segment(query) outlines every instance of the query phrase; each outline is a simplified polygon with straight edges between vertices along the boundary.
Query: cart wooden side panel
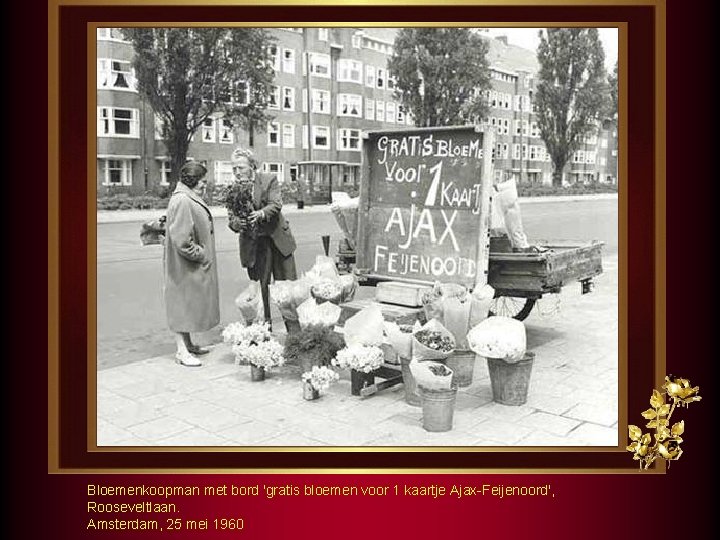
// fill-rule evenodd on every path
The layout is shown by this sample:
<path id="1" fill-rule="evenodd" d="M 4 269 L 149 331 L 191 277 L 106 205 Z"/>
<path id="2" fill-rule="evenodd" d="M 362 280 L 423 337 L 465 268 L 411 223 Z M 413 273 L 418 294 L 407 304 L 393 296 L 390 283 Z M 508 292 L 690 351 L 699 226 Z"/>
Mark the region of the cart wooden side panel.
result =
<path id="1" fill-rule="evenodd" d="M 564 244 L 542 245 L 549 250 L 539 253 L 490 253 L 489 282 L 499 295 L 538 298 L 546 293 L 558 292 L 565 285 L 571 282 L 589 279 L 602 273 L 602 242 L 595 242 L 583 245 L 570 245 Z"/>

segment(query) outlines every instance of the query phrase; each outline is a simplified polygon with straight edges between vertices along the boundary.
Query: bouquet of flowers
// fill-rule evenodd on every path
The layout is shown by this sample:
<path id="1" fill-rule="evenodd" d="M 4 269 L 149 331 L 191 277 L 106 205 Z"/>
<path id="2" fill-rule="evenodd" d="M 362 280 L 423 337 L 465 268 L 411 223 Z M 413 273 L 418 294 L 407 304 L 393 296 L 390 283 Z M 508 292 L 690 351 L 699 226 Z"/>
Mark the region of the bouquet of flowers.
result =
<path id="1" fill-rule="evenodd" d="M 233 224 L 233 217 L 247 220 L 250 213 L 254 211 L 253 200 L 253 183 L 248 181 L 234 181 L 226 192 L 225 205 L 228 210 L 231 219 L 229 225 L 235 232 L 245 232 L 254 235 L 258 234 L 255 226 L 246 221 L 246 225 L 244 229 Z"/>
<path id="2" fill-rule="evenodd" d="M 251 281 L 247 288 L 238 295 L 235 300 L 235 304 L 247 324 L 253 324 L 256 320 L 261 319 L 260 312 L 262 310 L 261 293 L 260 285 L 259 281 Z"/>
<path id="3" fill-rule="evenodd" d="M 339 227 L 343 233 L 351 249 L 355 249 L 357 229 L 359 198 L 355 197 L 333 202 L 330 206 L 332 212 Z"/>
<path id="4" fill-rule="evenodd" d="M 223 329 L 222 335 L 225 342 L 232 344 L 232 350 L 235 355 L 235 364 L 250 364 L 267 369 L 284 364 L 283 347 L 272 337 L 267 323 L 255 323 L 248 326 L 236 322 L 230 324 Z"/>
<path id="5" fill-rule="evenodd" d="M 453 371 L 442 363 L 436 362 L 420 362 L 413 360 L 409 365 L 411 372 L 417 383 L 417 385 L 429 390 L 440 390 L 451 389 L 452 385 L 452 381 Z"/>
<path id="6" fill-rule="evenodd" d="M 317 367 L 319 366 L 313 366 L 311 370 L 303 373 L 301 377 L 303 382 L 308 382 L 316 391 L 323 391 L 328 389 L 330 385 L 339 379 L 339 374 L 333 370 L 325 366 Z"/>
<path id="7" fill-rule="evenodd" d="M 433 319 L 418 329 L 416 329 L 412 335 L 412 358 L 417 361 L 432 360 L 443 360 L 447 358 L 454 352 L 456 345 L 454 337 L 437 319 Z"/>
<path id="8" fill-rule="evenodd" d="M 357 277 L 353 274 L 344 274 L 339 277 L 339 281 L 342 287 L 342 302 L 347 302 L 352 301 L 359 287 L 359 283 Z"/>
<path id="9" fill-rule="evenodd" d="M 517 192 L 516 181 L 513 179 L 494 185 L 493 205 L 491 215 L 492 224 L 493 228 L 497 228 L 498 220 L 496 216 L 501 216 L 502 222 L 514 249 L 525 249 L 529 248 L 528 240 L 524 232 Z"/>
<path id="10" fill-rule="evenodd" d="M 344 327 L 345 342 L 348 346 L 353 345 L 380 346 L 384 341 L 384 321 L 381 309 L 378 304 L 371 304 L 371 305 L 359 311 L 345 322 Z"/>
<path id="11" fill-rule="evenodd" d="M 239 322 L 229 323 L 223 330 L 222 335 L 224 342 L 234 345 L 244 344 L 248 346 L 271 340 L 272 336 L 267 323 L 254 323 L 250 325 L 245 325 Z"/>
<path id="12" fill-rule="evenodd" d="M 468 334 L 468 340 L 470 349 L 481 356 L 493 358 L 500 358 L 510 363 L 521 361 L 526 351 L 526 333 L 524 324 L 512 318 L 500 316 L 494 316 L 486 319 L 474 327 Z"/>
<path id="13" fill-rule="evenodd" d="M 354 344 L 346 347 L 338 351 L 335 359 L 333 359 L 332 364 L 342 369 L 351 369 L 365 373 L 370 373 L 381 367 L 384 361 L 384 354 L 380 347 L 373 345 L 368 346 L 364 345 Z"/>
<path id="14" fill-rule="evenodd" d="M 343 287 L 339 280 L 339 279 L 332 280 L 332 279 L 323 278 L 316 281 L 312 284 L 310 289 L 312 297 L 315 298 L 318 303 L 329 302 L 336 304 L 342 303 L 343 295 Z"/>
<path id="15" fill-rule="evenodd" d="M 457 298 L 464 301 L 468 293 L 466 288 L 461 285 L 450 283 L 443 284 L 439 282 L 435 282 L 431 290 L 423 294 L 422 301 L 427 320 L 436 319 L 443 321 L 444 311 L 443 300 L 451 298 Z"/>
<path id="16" fill-rule="evenodd" d="M 261 342 L 257 344 L 249 345 L 242 343 L 233 346 L 232 350 L 235 355 L 235 362 L 237 365 L 250 364 L 266 370 L 283 365 L 285 361 L 283 354 L 283 346 L 272 338 L 271 340 Z"/>
<path id="17" fill-rule="evenodd" d="M 300 332 L 288 334 L 285 340 L 284 356 L 289 363 L 300 364 L 304 370 L 309 370 L 314 366 L 328 366 L 339 350 L 343 348 L 344 344 L 341 336 L 328 326 L 312 325 L 307 327 Z"/>
<path id="18" fill-rule="evenodd" d="M 297 307 L 309 298 L 309 288 L 307 284 L 304 280 L 288 281 L 281 280 L 269 285 L 270 300 L 277 305 L 284 319 L 289 320 L 298 321 Z"/>
<path id="19" fill-rule="evenodd" d="M 330 327 L 334 326 L 337 322 L 341 313 L 341 308 L 330 302 L 325 302 L 320 304 L 313 298 L 309 298 L 297 307 L 298 321 L 302 329 L 315 325 Z"/>

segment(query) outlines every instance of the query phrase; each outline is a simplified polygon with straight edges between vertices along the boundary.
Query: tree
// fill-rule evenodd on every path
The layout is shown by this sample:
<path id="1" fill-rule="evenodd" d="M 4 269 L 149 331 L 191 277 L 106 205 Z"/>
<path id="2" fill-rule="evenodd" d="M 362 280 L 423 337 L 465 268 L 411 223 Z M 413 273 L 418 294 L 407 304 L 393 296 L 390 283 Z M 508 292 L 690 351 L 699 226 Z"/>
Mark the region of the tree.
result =
<path id="1" fill-rule="evenodd" d="M 413 117 L 417 126 L 436 126 L 462 124 L 478 120 L 486 115 L 487 107 L 483 95 L 490 87 L 487 57 L 488 45 L 483 39 L 466 28 L 403 28 L 398 32 L 394 44 L 394 53 L 387 66 L 396 80 L 395 96 Z"/>
<path id="2" fill-rule="evenodd" d="M 552 28 L 540 31 L 540 42 L 538 48 L 538 59 L 540 66 L 536 95 L 536 104 L 538 112 L 538 126 L 553 164 L 553 185 L 561 186 L 564 167 L 572 154 L 579 146 L 582 138 L 595 131 L 598 118 L 607 108 L 608 90 L 604 65 L 604 53 L 596 28 Z"/>
<path id="3" fill-rule="evenodd" d="M 616 118 L 618 113 L 618 64 L 616 60 L 613 72 L 608 75 L 608 81 L 610 97 L 610 102 L 611 108 L 608 115 L 611 118 Z"/>
<path id="4" fill-rule="evenodd" d="M 170 186 L 174 186 L 177 181 L 179 170 L 186 161 L 191 138 L 211 115 L 220 114 L 230 123 L 251 131 L 256 126 L 262 128 L 270 118 L 265 112 L 274 75 L 270 50 L 273 39 L 266 30 L 259 28 L 134 28 L 125 30 L 126 37 L 132 42 L 135 54 L 133 64 L 136 75 L 138 92 L 147 100 L 162 123 L 162 137 L 171 160 Z"/>

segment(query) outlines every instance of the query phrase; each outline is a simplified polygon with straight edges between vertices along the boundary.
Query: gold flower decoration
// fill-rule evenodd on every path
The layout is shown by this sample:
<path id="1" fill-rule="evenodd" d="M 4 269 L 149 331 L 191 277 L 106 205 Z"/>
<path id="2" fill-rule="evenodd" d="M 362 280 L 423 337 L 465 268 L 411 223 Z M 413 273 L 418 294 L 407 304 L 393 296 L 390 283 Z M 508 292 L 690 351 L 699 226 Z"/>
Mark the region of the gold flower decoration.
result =
<path id="1" fill-rule="evenodd" d="M 685 430 L 684 419 L 671 425 L 670 419 L 677 406 L 686 407 L 693 402 L 700 401 L 699 387 L 692 387 L 689 380 L 668 375 L 662 388 L 665 392 L 654 390 L 649 401 L 651 407 L 640 414 L 648 421 L 645 427 L 655 430 L 653 443 L 651 434 L 642 432 L 640 428 L 634 425 L 628 425 L 628 434 L 631 442 L 625 449 L 633 454 L 633 459 L 639 461 L 641 470 L 649 468 L 656 459 L 660 458 L 670 461 L 678 460 L 682 454 L 681 444 L 683 440 L 681 436 Z M 668 397 L 671 402 L 665 402 Z"/>

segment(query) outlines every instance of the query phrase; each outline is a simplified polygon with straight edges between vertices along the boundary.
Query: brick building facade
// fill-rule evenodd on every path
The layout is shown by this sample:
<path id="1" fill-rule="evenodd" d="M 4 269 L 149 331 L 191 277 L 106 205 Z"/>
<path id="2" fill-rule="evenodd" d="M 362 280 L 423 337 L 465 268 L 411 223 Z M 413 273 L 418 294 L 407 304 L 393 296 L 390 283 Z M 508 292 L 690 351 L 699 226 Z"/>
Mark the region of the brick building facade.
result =
<path id="1" fill-rule="evenodd" d="M 271 51 L 276 75 L 269 112 L 273 119 L 264 130 L 251 133 L 235 128 L 220 116 L 211 119 L 195 134 L 187 156 L 207 165 L 210 181 L 219 186 L 232 180 L 229 156 L 236 145 L 252 148 L 265 171 L 275 172 L 283 183 L 303 177 L 317 200 L 327 198 L 329 190 L 358 187 L 363 130 L 408 128 L 414 124 L 393 96 L 394 81 L 386 69 L 394 37 L 394 29 L 370 28 L 274 28 L 269 30 L 277 40 Z M 100 28 L 97 37 L 97 194 L 157 192 L 167 182 L 170 163 L 151 107 L 137 93 L 131 65 L 134 50 L 117 29 Z M 502 38 L 489 39 L 492 90 L 488 93 L 488 124 L 496 129 L 495 172 L 497 179 L 509 175 L 521 182 L 550 183 L 552 167 L 536 125 L 532 97 L 538 68 L 535 52 L 509 44 Z M 617 182 L 617 133 L 615 124 L 607 121 L 572 157 L 566 169 L 566 182 Z"/>

